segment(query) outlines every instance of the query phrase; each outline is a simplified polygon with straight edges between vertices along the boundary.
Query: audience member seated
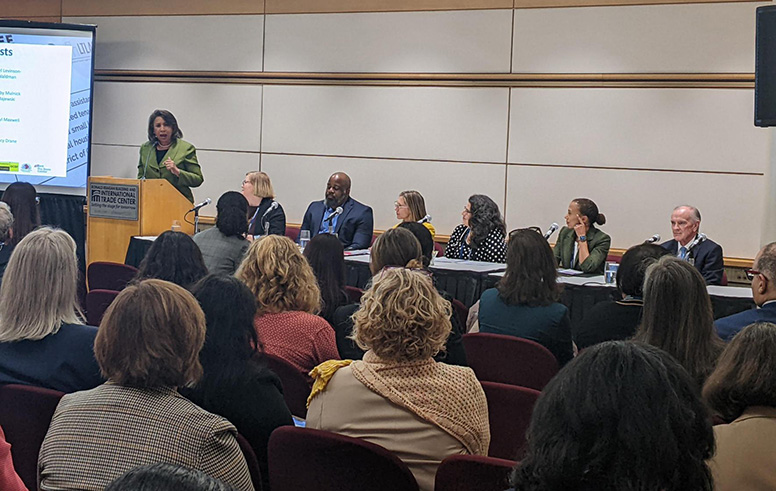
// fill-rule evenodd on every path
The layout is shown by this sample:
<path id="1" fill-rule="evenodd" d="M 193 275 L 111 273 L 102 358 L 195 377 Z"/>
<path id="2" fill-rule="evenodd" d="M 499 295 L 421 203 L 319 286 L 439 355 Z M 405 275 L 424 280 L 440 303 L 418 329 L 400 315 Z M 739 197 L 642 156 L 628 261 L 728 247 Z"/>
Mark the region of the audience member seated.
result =
<path id="1" fill-rule="evenodd" d="M 14 233 L 11 239 L 11 245 L 16 245 L 30 232 L 41 225 L 41 221 L 38 206 L 38 198 L 35 188 L 30 184 L 26 182 L 14 182 L 7 187 L 2 196 L 2 201 L 8 204 L 13 215 L 14 219 Z"/>
<path id="2" fill-rule="evenodd" d="M 294 366 L 305 376 L 318 364 L 331 359 L 339 359 L 334 331 L 324 319 L 315 315 L 320 311 L 321 297 L 319 288 L 311 267 L 293 242 L 285 236 L 269 235 L 257 240 L 252 244 L 236 274 L 249 288 L 258 302 L 258 310 L 254 320 L 254 326 L 266 352 L 284 359 Z"/>
<path id="3" fill-rule="evenodd" d="M 82 325 L 82 317 L 77 302 L 77 287 L 78 271 L 75 241 L 63 230 L 44 227 L 30 233 L 17 245 L 8 265 L 0 291 L 0 384 L 14 383 L 44 387 L 64 392 L 71 392 L 92 388 L 104 382 L 92 350 L 98 328 Z"/>
<path id="4" fill-rule="evenodd" d="M 280 380 L 274 373 L 260 364 L 261 344 L 252 325 L 256 310 L 256 301 L 249 289 L 237 279 L 229 276 L 209 275 L 194 285 L 192 290 L 205 314 L 207 329 L 205 344 L 198 357 L 204 369 L 204 375 L 194 388 L 184 388 L 179 391 L 202 408 L 226 418 L 236 426 L 238 432 L 248 440 L 256 455 L 260 466 L 264 489 L 269 489 L 267 455 L 269 436 L 276 427 L 293 424 L 291 414 L 284 401 Z"/>
<path id="5" fill-rule="evenodd" d="M 316 378 L 307 413 L 307 426 L 365 439 L 390 450 L 406 463 L 416 478 L 421 490 L 433 491 L 435 472 L 440 462 L 448 456 L 456 454 L 487 455 L 490 440 L 487 403 L 483 390 L 471 369 L 434 362 L 432 357 L 442 348 L 450 332 L 450 305 L 437 292 L 428 276 L 421 272 L 401 268 L 385 270 L 377 276 L 362 300 L 362 307 L 355 315 L 354 337 L 361 348 L 368 350 L 361 361 L 332 361 L 316 368 L 313 372 Z"/>
<path id="6" fill-rule="evenodd" d="M 431 216 L 427 214 L 424 197 L 418 191 L 408 190 L 400 193 L 394 205 L 396 218 L 400 220 L 400 224 L 395 225 L 394 228 L 399 225 L 405 223 L 420 223 L 427 228 L 431 235 L 433 241 L 435 234 L 435 229 L 431 222 Z"/>
<path id="7" fill-rule="evenodd" d="M 371 208 L 350 197 L 351 183 L 350 177 L 343 172 L 337 172 L 330 177 L 327 183 L 324 200 L 310 203 L 304 215 L 301 230 L 309 230 L 311 237 L 321 233 L 331 233 L 336 234 L 346 250 L 366 249 L 370 247 L 373 234 L 373 212 Z M 342 208 L 341 212 L 337 214 L 338 208 Z"/>
<path id="8" fill-rule="evenodd" d="M 714 413 L 726 423 L 714 427 L 717 450 L 710 464 L 715 483 L 715 489 L 719 491 L 758 490 L 776 489 L 776 468 L 773 464 L 773 455 L 776 448 L 776 325 L 769 323 L 756 323 L 745 328 L 731 340 L 723 352 L 715 369 L 709 377 L 703 389 L 703 395 Z"/>
<path id="9" fill-rule="evenodd" d="M 233 191 L 228 191 L 221 196 L 216 204 L 217 211 L 216 226 L 196 234 L 193 239 L 201 251 L 205 266 L 210 273 L 232 275 L 236 271 L 250 244 L 245 237 L 248 229 L 247 212 L 247 202 L 241 194 Z"/>
<path id="10" fill-rule="evenodd" d="M 462 212 L 462 223 L 455 228 L 445 249 L 445 256 L 449 258 L 502 263 L 506 262 L 506 245 L 505 241 L 506 227 L 502 216 L 496 203 L 489 196 L 475 194 L 470 196 Z"/>
<path id="11" fill-rule="evenodd" d="M 415 236 L 421 246 L 422 260 L 423 268 L 427 269 L 430 265 L 433 258 L 434 248 L 434 242 L 432 234 L 425 226 L 426 224 L 422 224 L 415 222 L 402 222 L 393 228 L 402 228 L 407 230 Z M 444 295 L 442 291 L 439 293 Z M 445 299 L 450 300 L 450 298 Z"/>
<path id="12" fill-rule="evenodd" d="M 723 340 L 728 341 L 746 326 L 756 322 L 767 322 L 776 323 L 776 241 L 763 247 L 758 253 L 754 260 L 752 269 L 747 271 L 747 275 L 751 281 L 751 286 L 753 299 L 758 308 L 746 311 L 716 320 L 715 326 L 719 335 Z"/>
<path id="13" fill-rule="evenodd" d="M 149 279 L 159 279 L 171 282 L 183 287 L 188 288 L 196 282 L 208 274 L 201 251 L 191 237 L 184 233 L 172 231 L 166 231 L 157 237 L 141 262 L 137 273 L 136 280 Z"/>
<path id="14" fill-rule="evenodd" d="M 329 234 L 319 234 L 312 238 L 305 248 L 303 254 L 308 261 L 315 275 L 321 293 L 322 307 L 319 315 L 333 325 L 335 309 L 350 303 L 344 288 L 346 283 L 345 278 L 346 271 L 344 257 L 344 249 L 342 244 L 336 236 Z"/>
<path id="15" fill-rule="evenodd" d="M 28 491 L 21 479 L 15 471 L 12 459 L 11 450 L 11 446 L 6 441 L 2 428 L 0 426 L 0 490 L 7 491 Z"/>
<path id="16" fill-rule="evenodd" d="M 123 473 L 140 465 L 166 462 L 200 470 L 240 490 L 254 490 L 248 469 L 237 440 L 235 427 L 225 419 L 205 411 L 179 394 L 176 388 L 197 382 L 203 372 L 197 356 L 205 341 L 205 317 L 195 298 L 181 287 L 165 281 L 150 279 L 129 286 L 122 291 L 106 312 L 95 343 L 95 350 L 100 367 L 108 382 L 94 389 L 64 396 L 57 407 L 39 455 L 39 482 L 42 490 L 101 490 Z"/>
<path id="17" fill-rule="evenodd" d="M 577 198 L 570 202 L 565 219 L 566 226 L 561 228 L 553 251 L 556 261 L 562 268 L 578 270 L 586 273 L 603 274 L 605 262 L 610 248 L 611 240 L 607 234 L 595 227 L 607 223 L 604 214 L 600 213 L 598 207 L 592 200 L 585 198 Z"/>
<path id="18" fill-rule="evenodd" d="M 714 438 L 707 412 L 692 378 L 672 357 L 654 347 L 621 341 L 612 341 L 593 346 L 583 352 L 563 369 L 546 387 L 535 405 L 527 435 L 528 446 L 526 455 L 516 468 L 512 477 L 514 489 L 519 491 L 552 490 L 601 490 L 712 491 L 713 481 L 706 461 L 714 452 Z"/>
<path id="19" fill-rule="evenodd" d="M 724 270 L 724 260 L 722 247 L 716 243 L 706 238 L 704 234 L 698 234 L 701 221 L 701 216 L 699 210 L 691 206 L 682 205 L 675 208 L 671 216 L 671 224 L 673 239 L 661 244 L 661 246 L 680 259 L 691 262 L 701 274 L 708 285 L 722 285 Z"/>
<path id="20" fill-rule="evenodd" d="M 373 275 L 377 275 L 386 268 L 402 268 L 417 269 L 430 276 L 429 272 L 422 269 L 423 259 L 420 243 L 412 233 L 402 227 L 398 227 L 387 231 L 380 235 L 371 248 L 370 269 Z M 351 335 L 354 329 L 352 316 L 360 308 L 360 304 L 351 304 L 340 308 L 336 311 L 334 328 L 336 332 L 337 346 L 340 356 L 344 359 L 362 359 L 365 351 L 355 343 Z M 434 355 L 436 361 L 463 366 L 467 365 L 466 356 L 462 341 L 463 327 L 451 310 L 450 319 L 452 327 L 444 348 Z M 421 226 L 414 231 L 425 234 L 427 238 L 430 232 Z"/>
<path id="21" fill-rule="evenodd" d="M 478 332 L 513 336 L 534 341 L 546 347 L 556 358 L 561 367 L 574 357 L 571 331 L 571 323 L 567 307 L 559 302 L 561 287 L 557 281 L 557 271 L 551 247 L 543 236 L 532 229 L 516 229 L 509 234 L 506 272 L 495 288 L 487 289 L 479 299 Z"/>
<path id="22" fill-rule="evenodd" d="M 692 265 L 673 256 L 664 256 L 648 267 L 645 274 L 644 291 L 644 304 L 641 323 L 633 339 L 658 347 L 664 350 L 674 357 L 692 376 L 701 387 L 712 370 L 723 347 L 723 343 L 718 336 L 714 328 L 711 302 L 702 276 Z"/>
<path id="23" fill-rule="evenodd" d="M 248 215 L 250 218 L 248 230 L 249 240 L 256 236 L 266 235 L 267 229 L 269 234 L 284 235 L 286 227 L 286 217 L 282 205 L 275 201 L 275 194 L 269 177 L 265 172 L 248 172 L 242 184 L 242 194 L 247 199 L 249 207 Z M 274 202 L 276 205 L 272 208 Z"/>
<path id="24" fill-rule="evenodd" d="M 7 203 L 0 201 L 0 283 L 1 285 L 4 273 L 15 245 L 11 243 L 13 235 L 13 223 L 14 219 L 9 206 Z"/>
<path id="25" fill-rule="evenodd" d="M 170 491 L 232 491 L 233 488 L 216 479 L 215 479 L 200 471 L 167 463 L 160 463 L 141 466 L 127 472 L 106 487 L 104 491 L 159 491 L 163 490 Z"/>
<path id="26" fill-rule="evenodd" d="M 575 342 L 580 350 L 604 341 L 628 339 L 634 335 L 641 319 L 643 303 L 643 286 L 645 271 L 648 266 L 660 257 L 669 254 L 664 248 L 654 244 L 641 244 L 630 248 L 623 255 L 617 273 L 616 281 L 618 292 L 622 299 L 615 301 L 611 300 L 597 303 L 586 312 L 582 321 L 574 334 Z"/>

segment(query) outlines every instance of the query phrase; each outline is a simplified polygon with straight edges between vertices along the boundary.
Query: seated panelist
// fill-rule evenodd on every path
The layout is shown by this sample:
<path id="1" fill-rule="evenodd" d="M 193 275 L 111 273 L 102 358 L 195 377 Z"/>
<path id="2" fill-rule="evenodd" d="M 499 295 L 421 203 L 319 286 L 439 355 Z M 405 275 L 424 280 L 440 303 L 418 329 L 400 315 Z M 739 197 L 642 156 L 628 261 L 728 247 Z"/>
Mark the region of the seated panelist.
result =
<path id="1" fill-rule="evenodd" d="M 269 177 L 265 172 L 257 171 L 247 173 L 242 183 L 241 192 L 248 202 L 249 208 L 248 238 L 251 239 L 258 236 L 270 234 L 285 235 L 286 223 L 286 217 L 282 205 L 275 200 L 275 194 Z"/>
<path id="2" fill-rule="evenodd" d="M 570 202 L 565 218 L 566 226 L 560 230 L 554 249 L 554 255 L 561 268 L 572 269 L 594 274 L 603 274 L 605 262 L 610 248 L 611 240 L 609 236 L 595 227 L 596 224 L 601 225 L 605 224 L 606 219 L 592 200 L 585 198 L 577 198 Z"/>
<path id="3" fill-rule="evenodd" d="M 415 222 L 421 223 L 431 232 L 432 240 L 435 236 L 435 229 L 431 222 L 431 216 L 426 213 L 425 201 L 423 197 L 418 191 L 408 190 L 400 193 L 394 205 L 396 216 L 401 222 L 393 227 L 395 228 L 402 223 Z"/>
<path id="4" fill-rule="evenodd" d="M 309 230 L 311 237 L 321 233 L 332 233 L 336 234 L 346 250 L 367 249 L 371 244 L 373 233 L 373 212 L 371 208 L 350 197 L 351 181 L 348 175 L 343 172 L 338 172 L 331 175 L 327 183 L 324 200 L 310 203 L 304 215 L 301 230 Z"/>
<path id="5" fill-rule="evenodd" d="M 190 188 L 200 186 L 204 181 L 201 169 L 197 159 L 195 147 L 182 139 L 183 134 L 179 127 L 176 119 L 172 113 L 166 110 L 156 109 L 149 118 L 148 127 L 148 141 L 141 145 L 137 179 L 166 179 L 193 204 L 194 198 Z"/>
<path id="6" fill-rule="evenodd" d="M 470 196 L 461 214 L 463 223 L 455 227 L 451 235 L 444 254 L 446 258 L 502 263 L 506 262 L 506 244 L 505 240 L 506 228 L 503 218 L 496 203 L 488 196 L 477 194 Z"/>
<path id="7" fill-rule="evenodd" d="M 721 285 L 724 271 L 723 251 L 720 245 L 706 238 L 704 234 L 699 233 L 701 218 L 699 210 L 691 206 L 684 205 L 674 208 L 671 217 L 671 224 L 673 239 L 660 245 L 681 259 L 691 262 L 702 275 L 707 285 Z"/>

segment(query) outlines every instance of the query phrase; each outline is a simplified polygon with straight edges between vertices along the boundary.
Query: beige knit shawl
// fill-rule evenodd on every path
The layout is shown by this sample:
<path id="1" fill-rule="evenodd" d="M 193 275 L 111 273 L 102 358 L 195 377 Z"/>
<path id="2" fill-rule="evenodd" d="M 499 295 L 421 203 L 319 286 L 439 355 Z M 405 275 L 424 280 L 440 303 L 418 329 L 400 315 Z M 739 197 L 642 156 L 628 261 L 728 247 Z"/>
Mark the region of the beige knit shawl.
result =
<path id="1" fill-rule="evenodd" d="M 436 362 L 432 359 L 403 363 L 385 362 L 372 352 L 368 350 L 361 361 L 355 361 L 350 365 L 353 375 L 369 389 L 399 406 L 407 409 L 421 418 L 440 427 L 462 443 L 471 455 L 487 455 L 490 439 L 487 401 L 481 386 L 470 368 L 449 365 Z"/>

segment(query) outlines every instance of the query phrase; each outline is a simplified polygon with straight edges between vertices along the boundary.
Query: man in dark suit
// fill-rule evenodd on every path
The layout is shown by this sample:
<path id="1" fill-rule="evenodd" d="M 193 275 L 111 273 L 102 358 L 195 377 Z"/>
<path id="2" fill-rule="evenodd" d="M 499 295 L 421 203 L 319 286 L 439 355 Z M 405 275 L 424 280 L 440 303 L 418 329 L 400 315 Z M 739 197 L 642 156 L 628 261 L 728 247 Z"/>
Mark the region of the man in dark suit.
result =
<path id="1" fill-rule="evenodd" d="M 373 233 L 373 213 L 371 208 L 350 197 L 351 181 L 348 175 L 342 172 L 336 172 L 328 179 L 324 200 L 312 202 L 306 210 L 302 224 L 301 230 L 309 230 L 312 237 L 320 233 L 336 233 L 346 250 L 367 249 L 371 244 Z M 336 210 L 341 206 L 342 212 L 337 215 Z"/>
<path id="2" fill-rule="evenodd" d="M 763 247 L 755 258 L 752 269 L 747 271 L 747 275 L 752 279 L 751 287 L 754 301 L 758 308 L 738 313 L 715 321 L 715 326 L 722 340 L 728 341 L 743 328 L 753 323 L 760 322 L 767 322 L 776 323 L 776 281 L 776 241 Z"/>
<path id="3" fill-rule="evenodd" d="M 674 239 L 660 245 L 681 259 L 692 262 L 701 274 L 708 285 L 722 285 L 724 268 L 722 247 L 704 236 L 699 236 L 701 217 L 699 210 L 691 206 L 683 205 L 675 208 L 671 216 L 671 226 Z"/>

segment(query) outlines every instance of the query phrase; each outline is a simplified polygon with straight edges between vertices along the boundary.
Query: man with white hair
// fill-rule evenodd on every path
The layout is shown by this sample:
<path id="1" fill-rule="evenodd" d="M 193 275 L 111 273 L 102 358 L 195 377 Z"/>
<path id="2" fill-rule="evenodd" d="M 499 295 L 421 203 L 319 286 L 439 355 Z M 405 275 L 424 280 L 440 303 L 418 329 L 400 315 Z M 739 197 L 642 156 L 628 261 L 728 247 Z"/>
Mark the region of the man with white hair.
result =
<path id="1" fill-rule="evenodd" d="M 673 239 L 660 245 L 681 259 L 693 263 L 705 280 L 708 285 L 722 285 L 724 268 L 722 247 L 709 239 L 703 234 L 698 234 L 702 216 L 697 208 L 682 204 L 674 209 L 671 216 L 671 224 Z"/>
<path id="2" fill-rule="evenodd" d="M 2 282 L 2 278 L 14 247 L 10 243 L 11 239 L 13 236 L 13 230 L 12 228 L 14 219 L 9 206 L 4 202 L 0 201 L 0 283 Z"/>

